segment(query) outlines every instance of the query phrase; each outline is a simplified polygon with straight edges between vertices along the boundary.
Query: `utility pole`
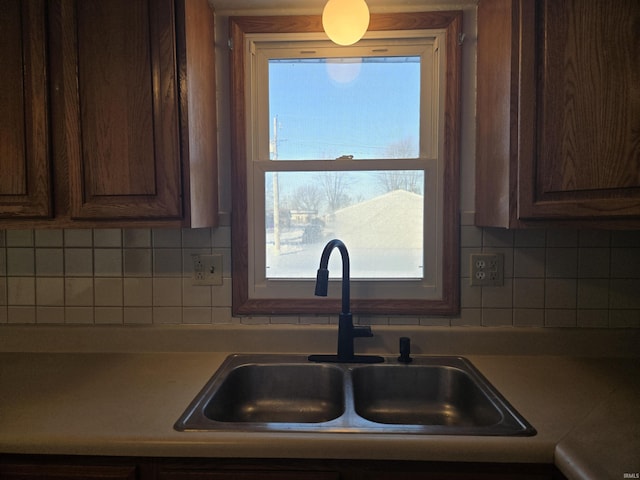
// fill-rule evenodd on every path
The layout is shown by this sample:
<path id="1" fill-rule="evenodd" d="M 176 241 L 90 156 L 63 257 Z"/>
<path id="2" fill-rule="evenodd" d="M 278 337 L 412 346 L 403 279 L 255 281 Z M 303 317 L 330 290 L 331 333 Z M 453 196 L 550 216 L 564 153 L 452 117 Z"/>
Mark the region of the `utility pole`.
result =
<path id="1" fill-rule="evenodd" d="M 279 195 L 278 172 L 274 170 L 273 175 L 273 211 L 274 233 L 274 253 L 279 256 L 280 250 L 280 226 L 279 203 Z M 273 131 L 274 133 L 272 145 L 272 160 L 278 160 L 278 127 L 277 114 L 273 119 Z"/>

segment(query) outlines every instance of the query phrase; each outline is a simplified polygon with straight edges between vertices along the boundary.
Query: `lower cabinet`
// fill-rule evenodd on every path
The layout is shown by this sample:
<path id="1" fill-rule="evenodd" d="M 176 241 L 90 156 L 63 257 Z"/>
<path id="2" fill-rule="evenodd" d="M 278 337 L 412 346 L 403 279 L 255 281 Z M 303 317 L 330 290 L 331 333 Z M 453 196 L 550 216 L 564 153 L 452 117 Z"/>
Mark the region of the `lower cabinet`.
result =
<path id="1" fill-rule="evenodd" d="M 279 459 L 201 459 L 65 456 L 21 455 L 0 455 L 0 480 L 196 480 L 398 480 L 459 480 L 472 478 L 476 480 L 562 480 L 566 478 L 552 465 L 538 464 L 515 464 L 363 460 Z"/>
<path id="2" fill-rule="evenodd" d="M 25 463 L 5 464 L 0 464 L 0 480 L 70 480 L 74 479 L 81 480 L 134 480 L 139 479 L 137 465 L 121 466 L 99 465 L 88 465 L 68 463 L 62 464 L 43 462 L 29 463 L 30 459 L 25 459 Z"/>
<path id="3" fill-rule="evenodd" d="M 319 461 L 305 460 L 268 460 L 222 459 L 166 459 L 156 461 L 155 480 L 338 480 L 342 478 L 336 466 Z"/>

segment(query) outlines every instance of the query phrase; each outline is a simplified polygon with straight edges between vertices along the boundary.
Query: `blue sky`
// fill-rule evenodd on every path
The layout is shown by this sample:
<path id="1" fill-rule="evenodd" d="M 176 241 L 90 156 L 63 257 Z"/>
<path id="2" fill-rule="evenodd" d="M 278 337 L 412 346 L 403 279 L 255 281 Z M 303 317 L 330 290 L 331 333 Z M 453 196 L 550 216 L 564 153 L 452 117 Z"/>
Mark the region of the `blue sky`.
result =
<path id="1" fill-rule="evenodd" d="M 363 62 L 327 63 L 315 62 L 271 62 L 270 67 L 270 130 L 273 139 L 273 116 L 278 116 L 278 159 L 327 159 L 349 154 L 359 158 L 381 158 L 389 145 L 410 138 L 416 149 L 419 136 L 419 62 Z"/>

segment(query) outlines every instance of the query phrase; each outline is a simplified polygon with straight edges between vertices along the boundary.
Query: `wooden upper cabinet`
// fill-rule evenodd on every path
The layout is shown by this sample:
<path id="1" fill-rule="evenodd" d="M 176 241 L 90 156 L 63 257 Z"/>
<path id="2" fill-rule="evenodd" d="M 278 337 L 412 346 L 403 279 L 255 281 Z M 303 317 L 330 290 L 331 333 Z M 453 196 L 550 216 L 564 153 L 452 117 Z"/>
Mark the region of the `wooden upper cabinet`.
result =
<path id="1" fill-rule="evenodd" d="M 49 153 L 45 21 L 45 7 L 44 0 L 23 1 L 19 0 L 0 0 L 0 60 L 2 84 L 0 91 L 0 218 L 45 218 L 51 216 L 51 166 Z"/>
<path id="2" fill-rule="evenodd" d="M 478 14 L 478 64 L 476 225 L 508 227 L 529 226 L 545 221 L 569 223 L 579 221 L 581 225 L 640 228 L 640 3 L 636 0 L 618 0 L 613 7 L 608 0 L 480 0 Z"/>
<path id="3" fill-rule="evenodd" d="M 174 11 L 172 0 L 63 0 L 57 5 L 62 47 L 59 51 L 60 83 L 56 88 L 60 88 L 65 99 L 60 118 L 67 149 L 70 217 L 74 219 L 119 218 L 155 218 L 180 219 L 182 215 L 177 66 L 175 44 Z"/>
<path id="4" fill-rule="evenodd" d="M 215 90 L 214 16 L 206 0 L 50 0 L 48 4 L 52 135 L 55 185 L 56 221 L 58 226 L 127 226 L 144 225 L 210 227 L 217 225 L 217 140 Z"/>
<path id="5" fill-rule="evenodd" d="M 61 19 L 64 34 L 69 36 L 68 44 L 76 47 L 63 49 L 64 82 L 62 88 L 69 89 L 69 95 L 78 99 L 77 103 L 68 102 L 64 120 L 69 151 L 70 213 L 72 218 L 120 218 L 135 217 L 178 218 L 182 216 L 178 103 L 178 84 L 176 68 L 173 5 L 171 0 L 108 0 L 73 0 L 63 2 Z"/>

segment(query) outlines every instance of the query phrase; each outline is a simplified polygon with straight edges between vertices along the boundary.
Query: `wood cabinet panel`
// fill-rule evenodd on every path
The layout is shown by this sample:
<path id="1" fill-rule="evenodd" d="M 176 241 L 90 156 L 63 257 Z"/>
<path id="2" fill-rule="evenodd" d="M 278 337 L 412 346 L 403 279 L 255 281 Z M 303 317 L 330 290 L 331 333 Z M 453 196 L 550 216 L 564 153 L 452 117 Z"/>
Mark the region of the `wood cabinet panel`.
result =
<path id="1" fill-rule="evenodd" d="M 636 0 L 620 0 L 613 9 L 609 1 L 591 0 L 587 6 L 584 1 L 573 0 L 560 2 L 540 2 L 537 14 L 539 27 L 536 42 L 540 50 L 540 57 L 537 64 L 543 68 L 538 94 L 542 101 L 539 106 L 538 121 L 540 151 L 538 155 L 539 173 L 537 184 L 543 186 L 542 195 L 566 192 L 596 190 L 600 191 L 640 187 L 640 33 L 638 25 L 640 21 L 640 7 Z"/>
<path id="2" fill-rule="evenodd" d="M 566 479 L 554 465 L 541 464 L 462 462 L 424 462 L 418 461 L 310 459 L 188 458 L 113 457 L 37 455 L 0 455 L 0 478 L 11 480 L 29 480 L 38 478 L 45 480 L 78 479 L 99 480 L 228 480 L 390 480 L 399 478 L 408 480 L 429 479 L 488 479 L 561 480 Z"/>
<path id="3" fill-rule="evenodd" d="M 78 465 L 70 464 L 66 465 L 36 464 L 23 464 L 21 465 L 0 465 L 0 477 L 4 480 L 136 480 L 137 476 L 137 470 L 135 466 L 84 465 Z"/>
<path id="4" fill-rule="evenodd" d="M 636 228 L 640 226 L 640 81 L 639 44 L 640 4 L 635 0 L 620 0 L 613 9 L 607 0 L 571 0 L 560 2 L 549 0 L 480 0 L 478 14 L 478 107 L 477 111 L 476 224 L 484 226 L 518 227 L 538 224 L 542 221 L 554 221 L 558 224 L 579 221 L 579 225 Z"/>
<path id="5" fill-rule="evenodd" d="M 320 472 L 298 471 L 276 471 L 254 470 L 214 471 L 194 471 L 184 470 L 182 471 L 167 471 L 159 473 L 157 480 L 339 480 L 340 476 L 337 472 Z"/>
<path id="6" fill-rule="evenodd" d="M 218 225 L 216 99 L 214 17 L 207 0 L 108 0 L 0 0 L 0 63 L 3 67 L 3 87 L 0 91 L 0 218 L 5 226 L 21 228 L 46 227 L 167 226 L 214 227 Z"/>
<path id="7" fill-rule="evenodd" d="M 0 24 L 3 34 L 0 54 L 6 86 L 0 93 L 0 217 L 4 226 L 19 228 L 48 227 L 214 227 L 218 225 L 216 96 L 214 18 L 207 0 L 32 0 L 0 0 Z"/>
<path id="8" fill-rule="evenodd" d="M 0 63 L 3 71 L 0 92 L 0 218 L 38 218 L 51 216 L 51 178 L 47 118 L 48 113 L 47 98 L 45 19 L 45 5 L 43 0 L 26 1 L 14 0 L 0 0 L 0 30 L 2 37 L 0 44 Z"/>
<path id="9" fill-rule="evenodd" d="M 82 0 L 76 4 L 77 12 L 78 75 L 81 130 L 83 134 L 82 143 L 82 154 L 87 190 L 94 196 L 117 195 L 156 195 L 154 179 L 155 175 L 153 118 L 154 108 L 152 69 L 149 2 L 107 2 L 96 0 Z M 175 93 L 169 93 L 175 100 Z"/>
<path id="10" fill-rule="evenodd" d="M 181 218 L 182 212 L 177 69 L 175 51 L 174 9 L 172 0 L 115 0 L 108 2 L 97 0 L 62 0 L 53 5 L 53 16 L 58 19 L 62 48 L 57 59 L 61 67 L 60 88 L 65 99 L 61 116 L 68 156 L 70 217 L 74 219 Z"/>
<path id="11" fill-rule="evenodd" d="M 298 459 L 266 459 L 262 460 L 248 459 L 195 459 L 179 459 L 175 458 L 157 462 L 156 480 L 296 480 L 339 480 L 340 476 L 338 467 L 331 462 L 317 461 Z"/>
<path id="12" fill-rule="evenodd" d="M 185 217 L 191 227 L 218 226 L 218 193 L 217 138 L 215 44 L 214 18 L 206 0 L 178 0 L 176 4 L 177 45 L 178 75 L 179 75 L 181 144 L 183 163 L 183 174 Z"/>
<path id="13" fill-rule="evenodd" d="M 534 148 L 521 151 L 520 184 L 533 184 L 533 190 L 521 189 L 519 200 L 519 217 L 524 218 L 611 218 L 631 216 L 640 217 L 640 81 L 639 44 L 640 4 L 635 0 L 620 0 L 613 9 L 607 0 L 574 0 L 559 2 L 544 0 L 534 4 L 523 2 L 521 10 L 522 48 L 534 52 L 535 104 L 522 105 L 525 118 L 533 111 L 536 137 L 533 141 Z M 522 59 L 523 72 L 527 71 L 528 56 Z M 535 44 L 530 47 L 526 42 L 532 38 Z M 529 99 L 521 97 L 521 104 Z"/>

